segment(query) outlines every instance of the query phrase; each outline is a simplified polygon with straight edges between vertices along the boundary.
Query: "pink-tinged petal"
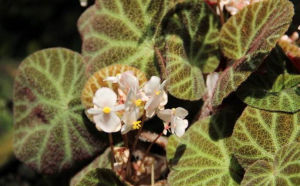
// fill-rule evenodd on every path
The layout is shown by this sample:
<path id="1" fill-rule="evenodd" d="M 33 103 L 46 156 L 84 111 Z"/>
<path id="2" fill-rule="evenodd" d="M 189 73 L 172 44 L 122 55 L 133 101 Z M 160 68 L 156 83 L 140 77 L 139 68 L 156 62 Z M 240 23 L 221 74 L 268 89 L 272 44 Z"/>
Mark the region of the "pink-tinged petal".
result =
<path id="1" fill-rule="evenodd" d="M 188 115 L 188 111 L 185 109 L 181 107 L 177 107 L 175 111 L 175 116 L 179 117 L 179 118 L 183 119 Z"/>
<path id="2" fill-rule="evenodd" d="M 179 137 L 183 136 L 188 125 L 188 122 L 185 118 L 184 120 L 180 118 L 176 117 L 174 120 L 174 123 L 170 124 L 174 126 L 171 126 L 173 129 L 174 134 L 178 136 Z"/>
<path id="3" fill-rule="evenodd" d="M 101 114 L 103 111 L 101 109 L 97 108 L 91 108 L 87 110 L 87 113 L 93 115 Z"/>
<path id="4" fill-rule="evenodd" d="M 119 117 L 114 113 L 109 113 L 111 114 L 104 114 L 97 116 L 99 115 L 94 116 L 94 120 L 96 124 L 96 128 L 99 130 L 100 129 L 104 131 L 105 132 L 109 133 L 116 132 L 120 131 L 121 127 L 121 121 Z"/>
<path id="5" fill-rule="evenodd" d="M 144 89 L 146 95 L 149 96 L 151 96 L 156 93 L 154 92 L 160 90 L 160 82 L 161 82 L 160 78 L 156 76 L 152 76 L 149 81 L 145 84 Z"/>
<path id="6" fill-rule="evenodd" d="M 97 90 L 93 99 L 93 103 L 99 107 L 101 108 L 106 107 L 111 107 L 111 108 L 116 104 L 117 100 L 117 96 L 113 90 L 109 88 L 105 87 L 104 87 Z"/>
<path id="7" fill-rule="evenodd" d="M 123 73 L 122 72 L 119 83 L 121 89 L 128 91 L 130 90 L 128 89 L 131 89 L 135 91 L 135 92 L 137 91 L 139 86 L 139 82 L 137 78 L 134 75 L 132 71 L 127 71 Z"/>
<path id="8" fill-rule="evenodd" d="M 171 122 L 172 112 L 172 110 L 170 109 L 165 109 L 167 110 L 162 110 L 157 113 L 157 116 L 165 122 Z"/>

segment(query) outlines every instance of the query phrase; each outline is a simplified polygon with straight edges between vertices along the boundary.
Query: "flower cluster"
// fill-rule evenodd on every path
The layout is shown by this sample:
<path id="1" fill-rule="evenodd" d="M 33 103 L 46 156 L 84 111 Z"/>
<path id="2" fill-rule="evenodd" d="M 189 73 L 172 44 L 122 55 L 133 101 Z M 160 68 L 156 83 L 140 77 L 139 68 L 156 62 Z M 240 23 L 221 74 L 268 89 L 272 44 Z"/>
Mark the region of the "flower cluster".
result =
<path id="1" fill-rule="evenodd" d="M 132 130 L 140 129 L 142 122 L 139 118 L 143 115 L 147 118 L 152 118 L 156 113 L 164 122 L 165 127 L 164 133 L 165 135 L 168 130 L 179 137 L 183 135 L 188 125 L 188 121 L 184 118 L 189 114 L 186 110 L 180 107 L 178 108 L 163 110 L 168 101 L 168 97 L 166 92 L 164 89 L 166 81 L 161 82 L 160 77 L 152 76 L 149 81 L 144 84 L 144 86 L 140 86 L 138 80 L 131 71 L 127 71 L 112 77 L 107 77 L 104 81 L 118 84 L 118 96 L 111 88 L 103 87 L 97 90 L 93 98 L 94 107 L 87 110 L 87 113 L 93 116 L 93 120 L 95 123 L 98 130 L 109 133 L 121 131 L 122 134 L 125 134 Z"/>

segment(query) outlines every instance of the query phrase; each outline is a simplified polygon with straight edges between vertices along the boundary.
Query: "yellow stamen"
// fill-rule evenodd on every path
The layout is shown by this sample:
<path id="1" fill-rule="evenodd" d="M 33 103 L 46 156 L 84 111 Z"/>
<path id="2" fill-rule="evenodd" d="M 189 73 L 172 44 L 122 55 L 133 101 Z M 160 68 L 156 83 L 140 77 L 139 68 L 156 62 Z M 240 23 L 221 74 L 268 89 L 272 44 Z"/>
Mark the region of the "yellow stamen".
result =
<path id="1" fill-rule="evenodd" d="M 135 130 L 141 128 L 141 121 L 137 121 L 133 122 L 133 129 Z"/>
<path id="2" fill-rule="evenodd" d="M 105 107 L 102 109 L 103 113 L 108 114 L 111 112 L 111 108 L 109 107 Z"/>
<path id="3" fill-rule="evenodd" d="M 176 109 L 174 108 L 172 108 L 172 114 L 175 114 L 176 113 Z"/>
<path id="4" fill-rule="evenodd" d="M 162 92 L 160 91 L 156 91 L 155 94 L 158 95 Z"/>
<path id="5" fill-rule="evenodd" d="M 143 102 L 141 99 L 136 99 L 138 100 L 134 100 L 136 101 L 134 102 L 137 107 L 141 106 Z"/>

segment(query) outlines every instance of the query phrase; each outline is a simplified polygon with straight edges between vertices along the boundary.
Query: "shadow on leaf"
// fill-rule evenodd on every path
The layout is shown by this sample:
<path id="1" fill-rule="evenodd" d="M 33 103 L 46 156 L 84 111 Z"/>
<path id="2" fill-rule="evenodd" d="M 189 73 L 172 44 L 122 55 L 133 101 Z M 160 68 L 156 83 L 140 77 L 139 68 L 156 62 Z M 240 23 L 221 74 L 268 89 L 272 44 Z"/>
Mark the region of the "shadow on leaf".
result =
<path id="1" fill-rule="evenodd" d="M 236 99 L 236 101 L 232 102 L 231 101 L 231 105 L 225 105 L 221 112 L 219 110 L 216 114 L 212 115 L 209 125 L 209 134 L 212 140 L 217 141 L 221 139 L 227 138 L 231 136 L 232 135 L 234 126 L 237 120 L 241 114 L 245 107 L 245 105 L 240 101 Z"/>
<path id="2" fill-rule="evenodd" d="M 180 159 L 183 155 L 186 149 L 186 145 L 184 144 L 182 144 L 178 146 L 176 150 L 175 154 L 173 158 L 169 160 L 169 164 L 172 166 L 178 165 L 176 164 L 178 163 Z"/>
<path id="3" fill-rule="evenodd" d="M 230 164 L 229 171 L 231 176 L 237 183 L 241 183 L 242 180 L 245 173 L 245 171 L 239 163 L 237 159 L 232 155 L 230 162 Z"/>

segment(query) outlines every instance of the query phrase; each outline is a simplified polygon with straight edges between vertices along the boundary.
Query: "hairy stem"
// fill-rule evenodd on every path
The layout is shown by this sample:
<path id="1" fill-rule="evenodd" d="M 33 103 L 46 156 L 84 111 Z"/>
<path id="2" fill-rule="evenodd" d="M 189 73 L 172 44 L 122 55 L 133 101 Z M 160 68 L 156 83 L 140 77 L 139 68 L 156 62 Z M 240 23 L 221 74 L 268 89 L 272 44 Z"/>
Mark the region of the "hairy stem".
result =
<path id="1" fill-rule="evenodd" d="M 155 51 L 155 53 L 158 59 L 158 63 L 161 71 L 161 79 L 166 79 L 167 77 L 166 62 L 160 50 L 156 47 L 154 47 Z"/>

